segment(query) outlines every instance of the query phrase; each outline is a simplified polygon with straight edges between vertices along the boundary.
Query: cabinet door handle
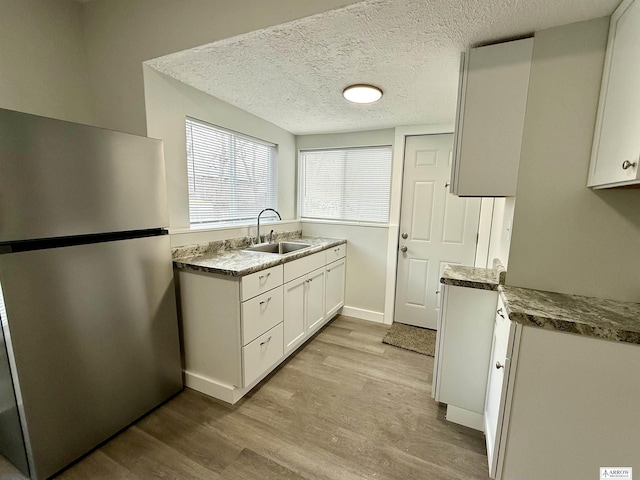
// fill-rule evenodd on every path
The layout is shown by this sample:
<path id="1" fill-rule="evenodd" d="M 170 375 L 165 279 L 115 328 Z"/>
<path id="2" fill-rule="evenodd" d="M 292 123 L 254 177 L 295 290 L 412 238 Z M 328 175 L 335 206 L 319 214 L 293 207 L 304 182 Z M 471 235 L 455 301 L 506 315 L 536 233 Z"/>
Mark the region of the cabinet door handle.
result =
<path id="1" fill-rule="evenodd" d="M 262 346 L 270 342 L 270 341 L 272 337 L 270 336 L 269 335 L 268 339 L 260 343 L 260 346 Z"/>
<path id="2" fill-rule="evenodd" d="M 496 369 L 499 369 L 504 368 L 504 365 L 502 364 L 498 361 L 497 363 L 496 361 Z"/>
<path id="3" fill-rule="evenodd" d="M 261 305 L 263 305 L 269 302 L 270 302 L 270 301 L 272 297 L 269 297 L 265 300 L 258 303 Z"/>
<path id="4" fill-rule="evenodd" d="M 257 278 L 261 279 L 266 278 L 269 276 L 270 276 L 271 272 L 270 272 L 265 275 L 261 275 Z"/>
<path id="5" fill-rule="evenodd" d="M 502 314 L 503 310 L 504 309 L 500 308 L 497 310 L 497 314 L 504 319 L 505 317 L 503 313 Z"/>
<path id="6" fill-rule="evenodd" d="M 627 160 L 625 160 L 622 164 L 622 169 L 625 170 L 626 170 L 637 165 L 637 162 L 631 162 Z"/>

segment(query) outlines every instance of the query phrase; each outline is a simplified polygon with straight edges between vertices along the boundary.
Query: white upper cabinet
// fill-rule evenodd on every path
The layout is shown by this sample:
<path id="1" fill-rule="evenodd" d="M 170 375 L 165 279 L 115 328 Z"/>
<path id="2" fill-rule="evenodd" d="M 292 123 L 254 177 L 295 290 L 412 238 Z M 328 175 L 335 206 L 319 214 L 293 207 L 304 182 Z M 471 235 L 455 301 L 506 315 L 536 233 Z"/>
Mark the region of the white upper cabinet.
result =
<path id="1" fill-rule="evenodd" d="M 640 160 L 640 1 L 624 0 L 612 15 L 596 126 L 594 137 L 588 186 L 596 188 L 604 188 L 640 184 L 639 166 Z"/>
<path id="2" fill-rule="evenodd" d="M 452 168 L 451 193 L 459 196 L 490 197 L 515 196 L 525 116 L 534 38 L 529 38 L 471 49 L 467 54 L 463 54 L 461 69 L 454 149 L 454 160 Z"/>

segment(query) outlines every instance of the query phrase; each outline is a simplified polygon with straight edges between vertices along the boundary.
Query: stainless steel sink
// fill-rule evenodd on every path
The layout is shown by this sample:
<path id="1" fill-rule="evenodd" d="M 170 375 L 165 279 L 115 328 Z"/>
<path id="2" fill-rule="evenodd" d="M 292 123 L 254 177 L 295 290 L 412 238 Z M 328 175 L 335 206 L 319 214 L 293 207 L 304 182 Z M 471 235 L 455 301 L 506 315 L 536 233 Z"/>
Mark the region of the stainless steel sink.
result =
<path id="1" fill-rule="evenodd" d="M 261 252 L 272 253 L 284 255 L 303 249 L 308 248 L 312 246 L 311 244 L 291 242 L 280 242 L 278 243 L 265 243 L 252 246 L 245 249 L 245 250 Z"/>

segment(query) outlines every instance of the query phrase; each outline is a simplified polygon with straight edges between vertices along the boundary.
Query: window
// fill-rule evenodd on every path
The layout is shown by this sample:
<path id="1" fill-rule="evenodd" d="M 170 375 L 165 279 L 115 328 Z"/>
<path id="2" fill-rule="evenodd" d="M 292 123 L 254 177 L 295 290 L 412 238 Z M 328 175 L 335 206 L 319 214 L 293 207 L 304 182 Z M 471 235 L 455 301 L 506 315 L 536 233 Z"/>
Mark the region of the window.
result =
<path id="1" fill-rule="evenodd" d="M 264 208 L 277 208 L 277 149 L 275 145 L 214 126 L 191 118 L 186 118 L 186 140 L 188 175 L 189 212 L 191 224 L 214 223 L 224 224 L 241 223 L 255 219 L 257 214 Z"/>
<path id="2" fill-rule="evenodd" d="M 302 151 L 300 155 L 300 172 L 299 181 L 300 203 L 300 217 L 310 219 L 324 219 L 376 223 L 388 223 L 389 219 L 392 150 L 390 146 Z"/>

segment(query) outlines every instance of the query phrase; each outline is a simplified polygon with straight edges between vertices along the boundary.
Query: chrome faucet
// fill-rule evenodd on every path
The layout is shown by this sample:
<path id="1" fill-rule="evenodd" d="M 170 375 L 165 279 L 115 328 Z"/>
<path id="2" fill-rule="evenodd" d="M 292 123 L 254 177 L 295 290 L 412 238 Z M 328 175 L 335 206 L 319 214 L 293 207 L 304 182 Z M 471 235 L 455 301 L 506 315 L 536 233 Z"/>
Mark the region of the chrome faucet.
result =
<path id="1" fill-rule="evenodd" d="M 260 230 L 260 218 L 263 213 L 267 211 L 271 211 L 273 212 L 278 216 L 279 220 L 282 220 L 280 215 L 275 209 L 271 208 L 265 208 L 258 214 L 257 219 L 257 242 L 255 243 L 261 243 Z"/>

